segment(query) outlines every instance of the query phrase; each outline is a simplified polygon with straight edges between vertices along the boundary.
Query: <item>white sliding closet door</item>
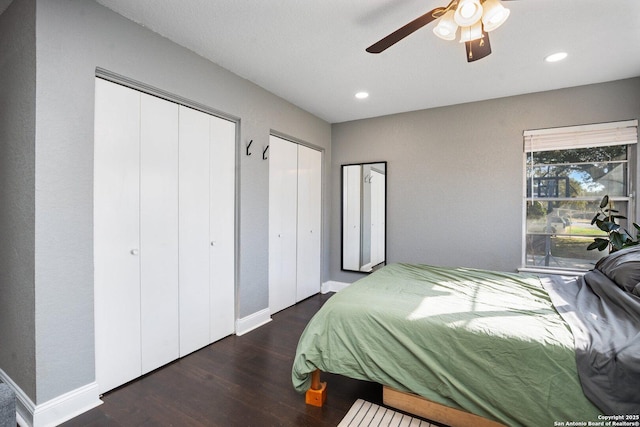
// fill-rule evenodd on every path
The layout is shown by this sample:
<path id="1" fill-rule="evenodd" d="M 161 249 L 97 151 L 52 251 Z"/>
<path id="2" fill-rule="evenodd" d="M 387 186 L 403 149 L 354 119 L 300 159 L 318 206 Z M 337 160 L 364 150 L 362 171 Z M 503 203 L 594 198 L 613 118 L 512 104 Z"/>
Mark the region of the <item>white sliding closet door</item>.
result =
<path id="1" fill-rule="evenodd" d="M 234 332 L 235 304 L 235 140 L 236 127 L 234 123 L 181 105 L 180 113 L 180 355 L 184 356 Z"/>
<path id="2" fill-rule="evenodd" d="M 96 84 L 94 168 L 94 231 L 95 289 L 96 379 L 102 393 L 141 375 L 140 312 L 140 259 L 138 255 L 140 246 L 139 235 L 139 158 L 140 102 L 139 94 L 127 88 L 97 79 Z"/>
<path id="3" fill-rule="evenodd" d="M 209 344 L 210 326 L 209 318 L 210 284 L 210 267 L 209 263 L 210 249 L 209 229 L 210 215 L 210 204 L 209 200 L 210 190 L 210 116 L 204 113 L 180 105 L 179 114 L 180 125 L 179 150 L 179 231 L 180 235 L 179 248 L 180 283 L 180 357 L 188 354 Z"/>
<path id="4" fill-rule="evenodd" d="M 269 306 L 272 314 L 296 303 L 297 257 L 297 147 L 298 145 L 271 135 L 269 146 Z"/>
<path id="5" fill-rule="evenodd" d="M 271 314 L 277 312 L 320 291 L 321 235 L 321 152 L 271 135 L 269 148 L 269 305 Z"/>
<path id="6" fill-rule="evenodd" d="M 97 78 L 96 78 L 94 209 L 96 379 L 101 394 L 234 332 L 235 310 L 235 123 Z"/>
<path id="7" fill-rule="evenodd" d="M 371 265 L 374 266 L 381 263 L 385 260 L 385 197 L 386 175 L 372 169 L 371 174 Z"/>
<path id="8" fill-rule="evenodd" d="M 321 152 L 298 144 L 298 186 L 297 255 L 297 292 L 296 301 L 300 301 L 320 292 L 321 230 Z"/>
<path id="9" fill-rule="evenodd" d="M 236 126 L 233 122 L 215 117 L 210 117 L 210 139 L 211 143 L 210 172 L 210 243 L 211 247 L 210 258 L 210 279 L 211 283 L 210 302 L 210 342 L 216 341 L 235 332 L 235 173 L 235 140 Z"/>
<path id="10" fill-rule="evenodd" d="M 180 284 L 180 356 L 186 355 L 234 332 L 235 304 L 235 139 L 235 123 L 189 108 L 181 106 L 180 111 Z"/>
<path id="11" fill-rule="evenodd" d="M 143 374 L 155 369 L 179 357 L 178 221 L 178 105 L 146 94 L 141 94 L 140 169 L 140 208 L 141 314 L 142 370 Z"/>

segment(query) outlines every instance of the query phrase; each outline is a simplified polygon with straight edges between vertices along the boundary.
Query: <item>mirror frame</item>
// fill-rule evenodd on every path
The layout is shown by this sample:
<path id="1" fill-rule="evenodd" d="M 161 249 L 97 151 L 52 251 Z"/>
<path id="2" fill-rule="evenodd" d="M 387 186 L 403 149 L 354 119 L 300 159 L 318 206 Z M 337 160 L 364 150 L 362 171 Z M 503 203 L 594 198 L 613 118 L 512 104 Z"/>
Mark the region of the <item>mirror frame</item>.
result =
<path id="1" fill-rule="evenodd" d="M 340 209 L 341 233 L 340 240 L 341 250 L 340 254 L 341 258 L 340 262 L 342 271 L 356 272 L 361 273 L 370 273 L 387 264 L 386 254 L 387 240 L 386 226 L 387 214 L 387 189 L 388 165 L 386 161 L 372 161 L 374 162 L 352 163 L 341 165 L 341 172 Z M 385 179 L 383 205 L 384 218 L 383 222 L 385 225 L 383 234 L 384 242 L 382 246 L 382 260 L 369 268 L 364 270 L 362 268 L 362 242 L 363 238 L 362 221 L 362 207 L 360 210 L 360 249 L 359 253 L 360 259 L 359 263 L 360 269 L 356 270 L 351 268 L 345 268 L 345 177 L 345 172 L 347 167 L 352 166 L 358 166 L 375 165 L 380 164 L 384 165 L 384 171 Z M 361 172 L 360 177 L 360 189 L 364 184 L 364 180 Z M 362 192 L 360 192 L 360 207 L 363 203 Z"/>

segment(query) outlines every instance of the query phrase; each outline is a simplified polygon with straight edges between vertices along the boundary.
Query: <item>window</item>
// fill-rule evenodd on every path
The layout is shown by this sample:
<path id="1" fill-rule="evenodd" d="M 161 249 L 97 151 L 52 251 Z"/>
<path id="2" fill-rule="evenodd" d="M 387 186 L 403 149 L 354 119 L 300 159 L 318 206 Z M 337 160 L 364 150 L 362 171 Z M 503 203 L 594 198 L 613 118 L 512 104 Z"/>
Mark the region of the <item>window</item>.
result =
<path id="1" fill-rule="evenodd" d="M 593 268 L 594 263 L 607 253 L 595 250 L 587 251 L 587 247 L 595 237 L 606 234 L 590 223 L 603 196 L 607 194 L 617 210 L 631 221 L 635 210 L 632 195 L 636 181 L 636 170 L 637 120 L 621 122 L 528 131 L 524 131 L 526 182 L 524 205 L 525 227 L 523 264 L 527 267 L 554 269 L 587 270 Z M 627 229 L 624 219 L 620 224 Z"/>

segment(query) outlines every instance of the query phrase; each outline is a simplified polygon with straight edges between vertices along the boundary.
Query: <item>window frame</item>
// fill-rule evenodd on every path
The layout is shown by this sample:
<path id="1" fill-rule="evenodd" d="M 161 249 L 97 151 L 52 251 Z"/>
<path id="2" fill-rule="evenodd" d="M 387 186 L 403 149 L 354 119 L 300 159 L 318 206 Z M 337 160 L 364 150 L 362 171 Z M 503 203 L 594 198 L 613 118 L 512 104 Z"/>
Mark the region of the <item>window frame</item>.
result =
<path id="1" fill-rule="evenodd" d="M 528 264 L 527 243 L 527 203 L 535 201 L 557 202 L 572 201 L 594 201 L 599 202 L 602 196 L 584 197 L 536 197 L 533 185 L 531 187 L 531 196 L 527 195 L 528 183 L 528 157 L 532 152 L 536 152 L 610 146 L 617 145 L 627 145 L 627 152 L 626 189 L 626 195 L 620 196 L 610 196 L 611 201 L 627 202 L 627 212 L 622 214 L 626 215 L 628 224 L 635 221 L 636 213 L 636 200 L 635 193 L 640 174 L 638 170 L 639 159 L 637 120 L 623 121 L 555 128 L 528 130 L 523 131 L 523 164 L 522 215 L 522 230 L 521 271 L 567 274 L 569 272 L 577 274 L 584 274 L 587 270 L 583 269 L 533 265 Z M 602 138 L 603 143 L 598 143 L 598 138 Z M 580 164 L 576 162 L 569 165 Z"/>

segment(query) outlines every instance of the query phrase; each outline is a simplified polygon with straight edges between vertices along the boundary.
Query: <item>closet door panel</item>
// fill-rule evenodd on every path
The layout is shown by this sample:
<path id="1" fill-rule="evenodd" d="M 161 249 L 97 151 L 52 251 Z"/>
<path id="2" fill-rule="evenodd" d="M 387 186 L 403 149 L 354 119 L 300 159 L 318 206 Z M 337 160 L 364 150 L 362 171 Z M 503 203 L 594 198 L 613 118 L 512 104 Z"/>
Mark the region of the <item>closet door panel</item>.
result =
<path id="1" fill-rule="evenodd" d="M 371 264 L 374 266 L 384 261 L 385 257 L 384 237 L 385 233 L 385 184 L 385 175 L 372 169 L 371 174 L 371 211 L 372 215 L 371 230 Z"/>
<path id="2" fill-rule="evenodd" d="M 141 97 L 140 168 L 140 204 L 141 318 L 142 374 L 146 373 L 179 357 L 178 256 L 178 105 L 142 93 Z"/>
<path id="3" fill-rule="evenodd" d="M 139 92 L 96 78 L 94 157 L 94 198 L 95 315 L 96 377 L 100 393 L 110 390 L 141 375 L 140 316 L 140 300 L 139 283 L 140 279 L 139 236 L 139 147 L 140 97 Z"/>
<path id="4" fill-rule="evenodd" d="M 210 219 L 210 258 L 211 272 L 210 285 L 211 289 L 210 310 L 210 341 L 214 342 L 235 332 L 235 202 L 236 126 L 234 122 L 210 116 L 210 139 L 211 143 L 210 172 L 209 179 L 211 192 L 209 197 L 211 214 Z"/>
<path id="5" fill-rule="evenodd" d="M 180 353 L 181 357 L 207 345 L 210 343 L 209 310 L 210 291 L 209 286 L 209 232 L 210 212 L 209 201 L 210 185 L 209 180 L 210 134 L 210 116 L 206 114 L 180 105 L 179 110 L 179 263 Z"/>
<path id="6" fill-rule="evenodd" d="M 296 278 L 297 216 L 297 145 L 275 136 L 271 136 L 269 146 L 269 306 L 272 314 L 296 303 Z"/>
<path id="7" fill-rule="evenodd" d="M 384 262 L 386 259 L 386 174 L 381 174 L 380 177 L 381 184 L 377 187 L 378 195 L 378 203 L 377 207 L 378 215 L 378 228 L 377 232 L 378 244 L 378 255 L 379 253 L 378 263 Z"/>
<path id="8" fill-rule="evenodd" d="M 298 202 L 297 213 L 297 278 L 296 301 L 300 301 L 320 292 L 321 235 L 321 152 L 298 144 L 298 187 L 297 196 Z"/>

